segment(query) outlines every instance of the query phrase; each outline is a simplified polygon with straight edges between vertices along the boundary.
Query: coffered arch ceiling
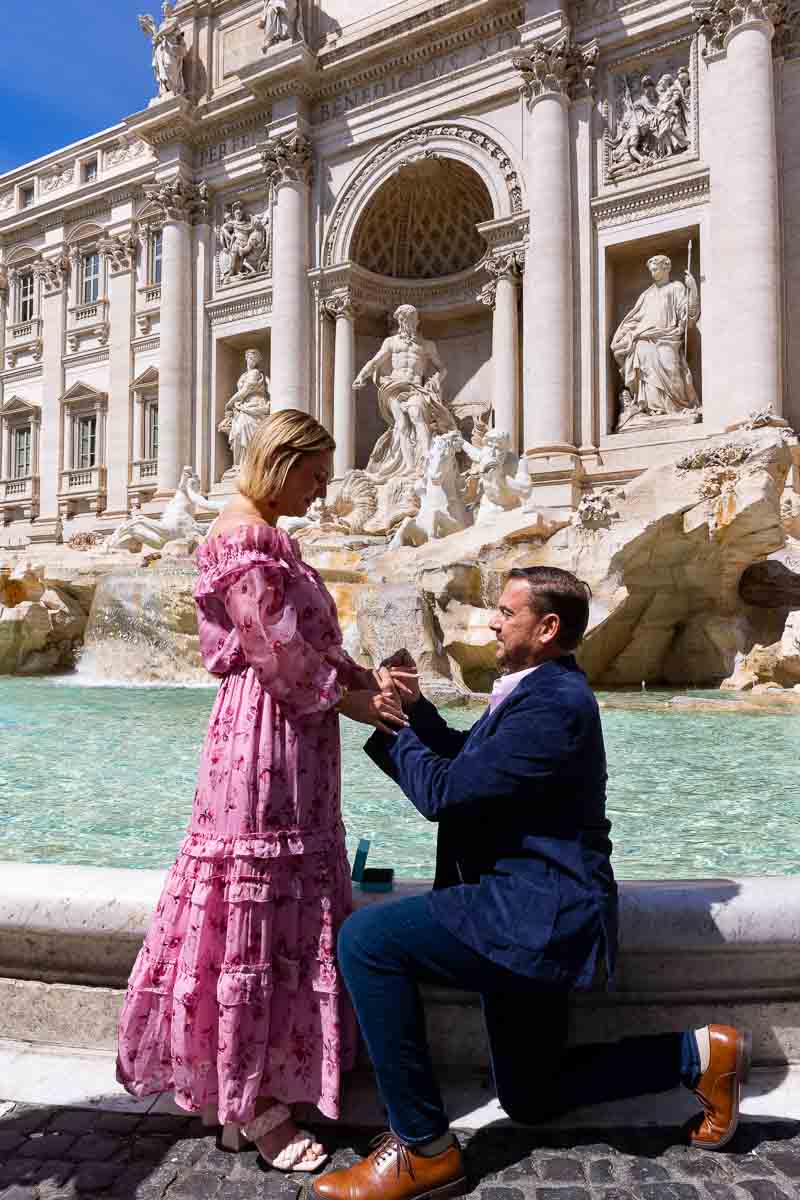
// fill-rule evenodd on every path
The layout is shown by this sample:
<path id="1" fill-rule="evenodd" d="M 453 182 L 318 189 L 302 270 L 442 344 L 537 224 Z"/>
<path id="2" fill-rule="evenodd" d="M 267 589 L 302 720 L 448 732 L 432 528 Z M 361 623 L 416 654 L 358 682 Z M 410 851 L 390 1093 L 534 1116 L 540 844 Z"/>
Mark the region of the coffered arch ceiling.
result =
<path id="1" fill-rule="evenodd" d="M 477 173 L 464 163 L 429 152 L 424 156 L 399 166 L 373 197 L 358 220 L 352 242 L 352 259 L 361 266 L 377 274 L 392 278 L 431 279 L 452 275 L 475 266 L 485 254 L 486 244 L 476 228 L 478 223 L 493 219 L 493 205 L 488 189 Z"/>

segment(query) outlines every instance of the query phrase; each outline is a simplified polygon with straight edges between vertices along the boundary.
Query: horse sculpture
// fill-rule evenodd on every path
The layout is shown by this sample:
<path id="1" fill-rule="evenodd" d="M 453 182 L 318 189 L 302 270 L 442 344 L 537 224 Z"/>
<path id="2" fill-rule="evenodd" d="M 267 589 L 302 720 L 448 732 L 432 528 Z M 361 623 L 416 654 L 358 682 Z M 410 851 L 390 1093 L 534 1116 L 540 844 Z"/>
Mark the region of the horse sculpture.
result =
<path id="1" fill-rule="evenodd" d="M 114 532 L 109 541 L 109 550 L 125 548 L 135 551 L 144 546 L 160 551 L 168 542 L 178 539 L 201 539 L 204 533 L 194 518 L 195 505 L 189 493 L 194 475 L 192 467 L 184 467 L 175 494 L 168 503 L 160 519 L 138 514 L 123 522 Z"/>
<path id="2" fill-rule="evenodd" d="M 389 548 L 396 549 L 405 546 L 420 546 L 430 540 L 442 538 L 462 530 L 470 523 L 470 517 L 463 499 L 457 457 L 463 445 L 462 435 L 455 430 L 433 438 L 425 476 L 416 489 L 421 498 L 420 508 L 415 516 L 405 518 L 392 539 Z"/>

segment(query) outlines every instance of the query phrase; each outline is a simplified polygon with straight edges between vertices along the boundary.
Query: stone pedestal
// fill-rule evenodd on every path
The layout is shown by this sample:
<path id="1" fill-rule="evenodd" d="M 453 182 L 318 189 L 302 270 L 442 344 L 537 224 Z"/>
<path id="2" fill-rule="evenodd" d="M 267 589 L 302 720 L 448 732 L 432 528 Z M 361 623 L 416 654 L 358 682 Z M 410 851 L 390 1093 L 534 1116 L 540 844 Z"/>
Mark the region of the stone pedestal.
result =
<path id="1" fill-rule="evenodd" d="M 355 466 L 356 431 L 355 418 L 355 395 L 352 384 L 356 374 L 355 359 L 355 310 L 350 293 L 334 297 L 326 302 L 326 311 L 335 322 L 333 409 L 333 435 L 336 442 L 334 457 L 334 477 L 340 479 Z"/>
<path id="2" fill-rule="evenodd" d="M 310 383 L 309 289 L 308 278 L 309 256 L 310 189 L 313 165 L 310 140 L 302 134 L 276 136 L 269 143 L 262 157 L 266 177 L 274 192 L 272 237 L 273 241 L 273 299 L 270 378 L 272 411 L 291 408 L 308 412 L 310 408 Z"/>

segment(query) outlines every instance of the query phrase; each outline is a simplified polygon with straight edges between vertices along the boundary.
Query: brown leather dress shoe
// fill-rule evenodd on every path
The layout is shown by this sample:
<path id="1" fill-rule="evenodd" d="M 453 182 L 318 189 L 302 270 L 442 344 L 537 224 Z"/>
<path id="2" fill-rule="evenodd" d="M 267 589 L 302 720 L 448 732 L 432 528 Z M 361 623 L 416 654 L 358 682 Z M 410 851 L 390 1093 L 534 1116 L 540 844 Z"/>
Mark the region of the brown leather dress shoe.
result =
<path id="1" fill-rule="evenodd" d="M 712 1150 L 719 1150 L 729 1143 L 737 1129 L 742 1085 L 749 1075 L 751 1052 L 751 1035 L 749 1031 L 722 1025 L 709 1025 L 711 1054 L 708 1068 L 701 1076 L 694 1091 L 703 1106 L 704 1111 L 690 1128 L 689 1138 L 692 1145 Z"/>
<path id="2" fill-rule="evenodd" d="M 353 1167 L 327 1173 L 308 1183 L 303 1190 L 308 1200 L 442 1200 L 463 1195 L 467 1189 L 465 1170 L 460 1148 L 456 1142 L 440 1154 L 429 1156 L 421 1155 L 402 1143 L 391 1132 L 381 1136 L 371 1154 Z"/>

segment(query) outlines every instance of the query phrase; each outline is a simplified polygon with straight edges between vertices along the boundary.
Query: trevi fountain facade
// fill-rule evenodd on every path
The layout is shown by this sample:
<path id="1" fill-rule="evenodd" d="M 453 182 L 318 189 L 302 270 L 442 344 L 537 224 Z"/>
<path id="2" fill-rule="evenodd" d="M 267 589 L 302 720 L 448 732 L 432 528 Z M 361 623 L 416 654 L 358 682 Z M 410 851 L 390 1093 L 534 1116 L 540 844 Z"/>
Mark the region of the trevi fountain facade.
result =
<path id="1" fill-rule="evenodd" d="M 770 646 L 780 660 L 795 597 L 793 576 L 784 570 L 781 592 L 751 603 L 739 587 L 743 572 L 770 557 L 791 572 L 799 514 L 800 340 L 793 335 L 800 294 L 800 24 L 791 4 L 583 2 L 484 0 L 380 7 L 357 0 L 183 0 L 133 24 L 130 53 L 152 53 L 154 95 L 117 125 L 0 177 L 0 541 L 7 555 L 0 582 L 0 665 L 5 672 L 39 673 L 71 665 L 120 575 L 133 610 L 144 586 L 190 602 L 192 550 L 235 487 L 239 461 L 258 421 L 282 406 L 312 411 L 336 436 L 335 477 L 326 501 L 291 528 L 334 588 L 351 650 L 368 662 L 399 632 L 420 649 L 428 681 L 456 694 L 487 689 L 494 651 L 487 620 L 503 571 L 515 563 L 556 562 L 583 573 L 596 593 L 584 663 L 604 683 L 794 683 L 794 667 L 754 671 L 753 648 Z M 191 616 L 178 603 L 180 634 L 191 642 Z M 181 645 L 187 671 L 196 670 L 196 653 Z"/>

